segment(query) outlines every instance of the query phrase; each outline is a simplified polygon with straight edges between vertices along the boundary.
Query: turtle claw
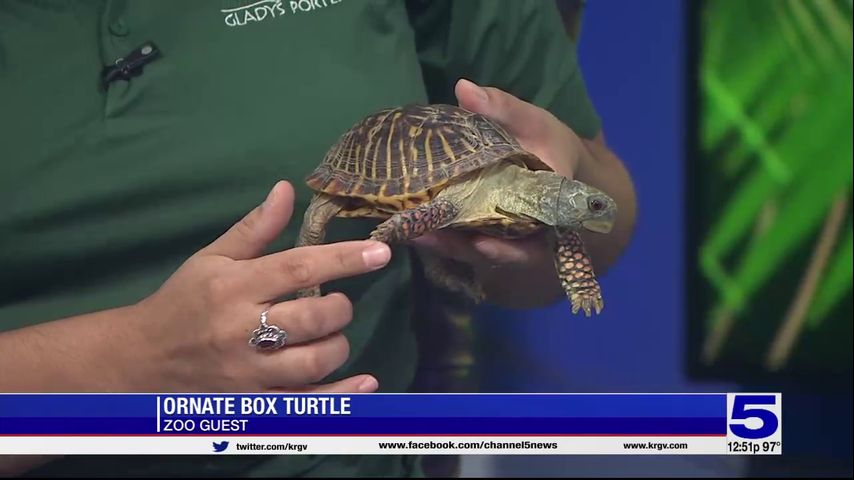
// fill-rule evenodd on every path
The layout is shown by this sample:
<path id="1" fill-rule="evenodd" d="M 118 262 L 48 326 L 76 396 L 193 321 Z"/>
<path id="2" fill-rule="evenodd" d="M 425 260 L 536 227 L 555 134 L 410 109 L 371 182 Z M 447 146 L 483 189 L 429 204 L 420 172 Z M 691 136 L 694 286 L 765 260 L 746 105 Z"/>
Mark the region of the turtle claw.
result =
<path id="1" fill-rule="evenodd" d="M 573 293 L 570 297 L 572 308 L 572 313 L 577 314 L 580 310 L 584 311 L 586 317 L 592 317 L 594 310 L 597 315 L 600 314 L 604 307 L 603 300 L 597 288 L 597 291 L 586 291 Z"/>

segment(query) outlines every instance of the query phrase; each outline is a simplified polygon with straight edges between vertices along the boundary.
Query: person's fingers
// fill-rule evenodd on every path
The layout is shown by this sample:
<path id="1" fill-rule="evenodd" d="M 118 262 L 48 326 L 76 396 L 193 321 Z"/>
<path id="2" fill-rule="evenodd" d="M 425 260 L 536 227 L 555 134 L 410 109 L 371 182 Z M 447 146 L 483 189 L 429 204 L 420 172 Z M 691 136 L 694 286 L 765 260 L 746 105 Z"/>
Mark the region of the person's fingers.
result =
<path id="1" fill-rule="evenodd" d="M 425 234 L 409 241 L 410 244 L 418 248 L 423 248 L 435 254 L 448 258 L 472 264 L 483 260 L 481 255 L 472 245 L 470 236 L 460 232 L 438 230 Z"/>
<path id="2" fill-rule="evenodd" d="M 241 286 L 248 294 L 254 295 L 256 301 L 265 302 L 300 289 L 322 284 L 329 281 L 365 273 L 384 267 L 391 260 L 391 250 L 385 243 L 369 240 L 363 241 L 349 241 L 322 245 L 299 247 L 253 259 L 244 262 L 247 268 L 240 268 L 234 283 Z"/>
<path id="3" fill-rule="evenodd" d="M 342 334 L 338 333 L 310 343 L 298 345 L 290 345 L 287 341 L 283 349 L 270 352 L 258 352 L 258 370 L 262 384 L 269 388 L 301 388 L 319 382 L 345 363 L 350 353 L 349 341 Z"/>
<path id="4" fill-rule="evenodd" d="M 529 237 L 520 239 L 508 240 L 482 235 L 469 236 L 458 232 L 438 231 L 426 234 L 410 242 L 417 247 L 424 248 L 436 254 L 477 266 L 486 266 L 524 264 L 541 254 L 548 254 L 546 244 L 540 237 Z"/>
<path id="5" fill-rule="evenodd" d="M 292 185 L 286 181 L 279 181 L 272 189 L 264 202 L 249 213 L 217 239 L 199 252 L 200 255 L 219 255 L 238 260 L 253 258 L 261 254 L 267 245 L 275 239 L 289 222 L 293 212 L 294 192 Z"/>
<path id="6" fill-rule="evenodd" d="M 362 374 L 340 380 L 332 383 L 316 385 L 312 385 L 301 388 L 293 388 L 288 390 L 288 392 L 301 393 L 327 394 L 334 393 L 373 393 L 378 389 L 379 385 L 377 380 L 372 375 Z"/>
<path id="7" fill-rule="evenodd" d="M 322 297 L 310 298 L 302 298 L 273 305 L 268 311 L 267 317 L 268 323 L 282 328 L 287 334 L 287 344 L 293 345 L 316 340 L 340 331 L 351 321 L 353 312 L 352 305 L 348 298 L 342 293 L 332 293 Z"/>
<path id="8" fill-rule="evenodd" d="M 506 240 L 494 238 L 486 236 L 478 236 L 472 240 L 472 245 L 475 250 L 486 259 L 489 263 L 502 265 L 515 264 L 524 264 L 530 261 L 532 256 L 531 247 L 538 248 L 541 246 L 527 239 L 511 240 Z"/>
<path id="9" fill-rule="evenodd" d="M 461 79 L 456 83 L 455 92 L 460 106 L 471 111 L 485 115 L 500 123 L 511 134 L 519 139 L 533 139 L 547 130 L 548 124 L 552 117 L 550 113 L 530 103 L 524 101 L 500 89 L 492 87 L 482 87 L 466 79 Z"/>
<path id="10" fill-rule="evenodd" d="M 522 100 L 500 89 L 492 87 L 481 87 L 468 80 L 462 79 L 457 82 L 456 93 L 460 106 L 474 112 L 486 115 L 500 124 L 513 136 L 518 140 L 522 147 L 552 168 L 555 172 L 570 178 L 574 178 L 578 167 L 578 157 L 584 152 L 585 148 L 576 134 L 549 111 Z"/>

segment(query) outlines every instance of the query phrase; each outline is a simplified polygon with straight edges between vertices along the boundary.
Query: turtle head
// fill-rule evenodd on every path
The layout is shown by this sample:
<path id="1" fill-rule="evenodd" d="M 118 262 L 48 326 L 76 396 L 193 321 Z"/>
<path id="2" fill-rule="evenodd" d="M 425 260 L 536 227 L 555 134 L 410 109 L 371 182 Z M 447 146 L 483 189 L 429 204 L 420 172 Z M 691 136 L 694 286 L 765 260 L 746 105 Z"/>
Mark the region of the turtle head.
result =
<path id="1" fill-rule="evenodd" d="M 613 227 L 617 210 L 616 204 L 613 199 L 601 191 L 581 182 L 564 178 L 561 182 L 556 204 L 556 226 L 570 228 L 575 230 L 584 229 L 599 233 L 609 233 Z"/>

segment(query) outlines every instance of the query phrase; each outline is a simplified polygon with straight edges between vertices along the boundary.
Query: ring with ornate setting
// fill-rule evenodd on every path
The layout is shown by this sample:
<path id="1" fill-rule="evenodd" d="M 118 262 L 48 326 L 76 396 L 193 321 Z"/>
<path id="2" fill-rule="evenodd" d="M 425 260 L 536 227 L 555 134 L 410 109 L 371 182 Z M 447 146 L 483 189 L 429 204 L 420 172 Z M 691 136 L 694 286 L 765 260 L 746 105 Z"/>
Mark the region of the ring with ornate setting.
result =
<path id="1" fill-rule="evenodd" d="M 259 350 L 277 350 L 283 347 L 288 336 L 286 332 L 277 326 L 267 324 L 267 316 L 270 311 L 265 311 L 261 313 L 260 319 L 261 325 L 253 331 L 249 341 L 249 345 Z"/>

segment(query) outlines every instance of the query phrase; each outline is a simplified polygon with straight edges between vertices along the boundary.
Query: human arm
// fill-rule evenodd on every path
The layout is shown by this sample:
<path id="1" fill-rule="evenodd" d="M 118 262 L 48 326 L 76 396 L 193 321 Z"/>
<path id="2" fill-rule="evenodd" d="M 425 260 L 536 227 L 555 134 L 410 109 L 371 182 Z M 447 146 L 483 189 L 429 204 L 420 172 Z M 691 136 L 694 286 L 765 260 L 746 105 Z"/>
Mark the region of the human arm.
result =
<path id="1" fill-rule="evenodd" d="M 192 256 L 153 294 L 134 305 L 48 322 L 0 334 L 0 392 L 247 392 L 280 391 L 315 392 L 373 392 L 379 385 L 371 375 L 358 375 L 328 384 L 318 384 L 347 360 L 350 345 L 340 332 L 352 319 L 352 305 L 342 293 L 275 303 L 276 299 L 304 287 L 381 268 L 390 260 L 390 250 L 379 242 L 359 241 L 300 248 L 262 255 L 264 249 L 288 223 L 293 210 L 294 190 L 285 182 L 279 182 L 265 201 L 215 241 Z M 257 352 L 246 344 L 263 311 L 269 309 L 269 321 L 289 333 L 288 347 L 274 352 Z M 48 461 L 49 457 L 0 456 L 0 475 L 16 475 Z"/>

